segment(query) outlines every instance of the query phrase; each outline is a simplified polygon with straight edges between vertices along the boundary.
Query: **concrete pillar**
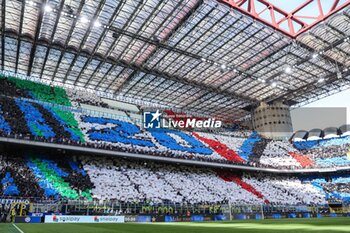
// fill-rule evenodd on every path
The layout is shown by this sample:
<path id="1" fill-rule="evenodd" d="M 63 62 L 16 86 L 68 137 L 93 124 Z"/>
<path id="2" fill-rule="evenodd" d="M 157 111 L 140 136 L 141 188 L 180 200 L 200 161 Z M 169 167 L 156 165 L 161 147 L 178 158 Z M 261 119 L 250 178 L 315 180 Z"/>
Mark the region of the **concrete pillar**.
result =
<path id="1" fill-rule="evenodd" d="M 293 130 L 291 118 L 289 106 L 285 105 L 281 103 L 277 103 L 271 104 L 261 103 L 260 106 L 255 109 L 252 114 L 252 120 L 253 128 L 266 138 L 276 139 L 278 140 L 285 139 L 289 139 L 293 132 Z"/>

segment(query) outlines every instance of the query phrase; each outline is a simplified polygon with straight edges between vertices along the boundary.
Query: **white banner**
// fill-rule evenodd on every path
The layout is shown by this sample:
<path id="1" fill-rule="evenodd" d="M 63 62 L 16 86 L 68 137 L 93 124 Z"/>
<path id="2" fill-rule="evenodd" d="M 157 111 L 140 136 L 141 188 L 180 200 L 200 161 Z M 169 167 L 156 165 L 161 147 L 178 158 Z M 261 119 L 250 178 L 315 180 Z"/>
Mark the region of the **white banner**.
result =
<path id="1" fill-rule="evenodd" d="M 87 216 L 67 215 L 46 215 L 45 218 L 45 223 L 121 223 L 125 222 L 125 217 L 123 216 Z"/>

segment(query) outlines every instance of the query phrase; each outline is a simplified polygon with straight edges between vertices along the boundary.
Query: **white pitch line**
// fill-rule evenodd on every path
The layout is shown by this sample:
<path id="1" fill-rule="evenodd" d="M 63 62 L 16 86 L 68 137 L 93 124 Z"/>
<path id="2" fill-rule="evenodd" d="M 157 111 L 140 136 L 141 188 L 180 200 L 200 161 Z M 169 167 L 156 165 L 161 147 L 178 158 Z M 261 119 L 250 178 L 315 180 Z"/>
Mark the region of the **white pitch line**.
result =
<path id="1" fill-rule="evenodd" d="M 20 233 L 24 233 L 22 230 L 13 223 L 12 224 Z"/>

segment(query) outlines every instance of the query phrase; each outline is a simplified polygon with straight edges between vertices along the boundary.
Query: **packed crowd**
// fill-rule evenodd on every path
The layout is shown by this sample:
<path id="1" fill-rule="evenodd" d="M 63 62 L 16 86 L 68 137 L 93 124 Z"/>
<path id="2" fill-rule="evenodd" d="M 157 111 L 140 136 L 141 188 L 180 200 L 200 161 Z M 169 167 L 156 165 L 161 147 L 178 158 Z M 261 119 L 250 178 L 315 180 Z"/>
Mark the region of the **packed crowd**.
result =
<path id="1" fill-rule="evenodd" d="M 10 196 L 33 197 L 38 197 L 42 198 L 44 195 L 44 193 L 37 182 L 37 180 L 31 171 L 26 165 L 25 159 L 22 157 L 13 156 L 13 155 L 4 154 L 0 156 L 0 177 L 1 181 L 0 196 Z"/>
<path id="2" fill-rule="evenodd" d="M 36 153 L 20 152 L 13 152 L 9 153 L 2 153 L 0 160 L 0 197 L 11 197 L 18 196 L 22 198 L 29 199 L 33 198 L 42 200 L 43 199 L 77 199 L 80 197 L 88 199 L 91 199 L 90 190 L 93 186 L 87 174 L 80 168 L 78 164 L 67 157 L 51 155 L 37 155 Z"/>
<path id="3" fill-rule="evenodd" d="M 263 152 L 259 154 L 263 155 L 260 158 L 259 162 L 262 164 L 267 166 L 290 168 L 294 169 L 295 168 L 301 168 L 301 164 L 294 158 L 288 153 L 290 152 L 294 152 L 297 150 L 293 148 L 289 142 L 277 141 L 271 141 L 266 144 L 266 147 L 262 148 Z"/>
<path id="4" fill-rule="evenodd" d="M 66 91 L 67 95 L 72 102 L 72 105 L 75 107 L 79 107 L 81 103 L 82 104 L 86 104 L 101 107 L 105 108 L 109 108 L 109 106 L 107 103 L 103 102 L 101 98 L 95 94 L 84 91 L 80 91 L 75 89 L 66 89 Z"/>
<path id="5" fill-rule="evenodd" d="M 159 164 L 154 162 L 132 161 L 108 157 L 100 157 L 84 155 L 77 156 L 69 155 L 38 155 L 37 151 L 24 156 L 17 152 L 2 152 L 0 176 L 1 183 L 0 190 L 0 197 L 15 196 L 29 198 L 34 197 L 44 199 L 57 199 L 111 200 L 126 203 L 138 202 L 147 203 L 188 203 L 192 204 L 203 203 L 225 203 L 229 202 L 236 205 L 244 204 L 297 205 L 319 205 L 326 204 L 328 200 L 350 201 L 350 177 L 346 174 L 337 176 L 300 178 L 258 173 L 244 173 L 220 170 L 215 171 L 207 168 L 199 168 L 184 166 Z"/>
<path id="6" fill-rule="evenodd" d="M 350 150 L 350 136 L 345 136 L 341 137 L 333 138 L 329 139 L 325 139 L 306 141 L 302 141 L 294 142 L 294 146 L 299 149 L 304 156 L 311 158 L 314 162 L 314 167 L 335 167 L 350 166 L 350 161 L 348 158 L 348 154 Z"/>
<path id="7" fill-rule="evenodd" d="M 164 130 L 152 131 L 146 130 L 131 121 L 113 119 L 84 115 L 76 108 L 80 102 L 103 107 L 107 107 L 100 98 L 94 98 L 93 94 L 59 88 L 17 79 L 0 77 L 0 90 L 3 94 L 0 98 L 0 136 L 22 138 L 47 142 L 74 145 L 132 153 L 138 153 L 150 155 L 210 162 L 233 164 L 248 166 L 290 169 L 312 167 L 326 167 L 349 166 L 350 162 L 345 158 L 350 142 L 350 137 L 315 141 L 297 142 L 293 145 L 288 142 L 274 141 L 263 138 L 255 132 L 251 132 L 245 137 L 235 137 L 219 133 L 189 132 L 174 130 Z M 42 100 L 39 104 L 36 100 Z"/>
<path id="8" fill-rule="evenodd" d="M 289 153 L 298 151 L 288 142 L 266 140 L 253 132 L 248 138 L 238 138 L 219 134 L 203 133 L 191 133 L 176 131 L 169 131 L 160 133 L 147 131 L 130 122 L 101 118 L 95 118 L 65 111 L 56 108 L 52 108 L 28 101 L 4 97 L 0 97 L 0 122 L 1 134 L 5 136 L 13 136 L 17 138 L 25 138 L 50 142 L 83 146 L 101 149 L 115 150 L 124 152 L 137 153 L 159 156 L 214 162 L 236 164 L 249 166 L 287 168 L 291 169 L 303 167 L 300 162 Z M 314 160 L 313 167 L 347 166 L 350 164 L 346 159 L 337 157 L 345 156 L 348 150 L 348 144 L 334 145 L 303 150 L 303 156 Z M 128 134 L 138 136 L 127 139 L 123 136 L 116 137 L 118 132 L 111 130 L 120 125 L 119 129 Z M 65 119 L 63 125 L 61 119 L 62 115 Z M 236 157 L 232 157 L 234 153 Z"/>

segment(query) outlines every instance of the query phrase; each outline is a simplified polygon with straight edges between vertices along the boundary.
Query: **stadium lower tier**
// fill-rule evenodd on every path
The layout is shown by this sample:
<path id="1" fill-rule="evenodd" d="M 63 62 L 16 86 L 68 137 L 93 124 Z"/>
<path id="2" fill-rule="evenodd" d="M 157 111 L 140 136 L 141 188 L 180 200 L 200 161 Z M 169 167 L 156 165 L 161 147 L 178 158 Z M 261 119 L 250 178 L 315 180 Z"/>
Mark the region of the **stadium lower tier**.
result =
<path id="1" fill-rule="evenodd" d="M 141 162 L 124 160 L 117 158 L 89 156 L 77 156 L 58 154 L 45 155 L 32 151 L 28 151 L 15 153 L 3 152 L 0 161 L 0 196 L 10 197 L 19 197 L 47 199 L 60 199 L 113 200 L 125 202 L 141 202 L 150 201 L 154 203 L 172 202 L 179 203 L 205 203 L 230 202 L 234 204 L 280 204 L 284 205 L 313 204 L 326 204 L 328 200 L 335 201 L 350 201 L 350 175 L 319 177 L 290 177 L 276 176 L 254 173 L 236 173 L 222 170 L 216 171 L 209 169 Z"/>
<path id="2" fill-rule="evenodd" d="M 68 144 L 120 151 L 125 152 L 146 154 L 152 156 L 162 156 L 186 159 L 237 164 L 251 166 L 282 168 L 336 167 L 349 166 L 350 163 L 346 156 L 349 149 L 350 137 L 322 140 L 315 142 L 298 142 L 293 145 L 288 142 L 283 142 L 268 140 L 263 138 L 255 132 L 251 134 L 246 138 L 240 138 L 218 134 L 195 132 L 189 132 L 171 129 L 145 129 L 131 120 L 101 117 L 97 115 L 84 113 L 82 108 L 78 107 L 81 103 L 88 103 L 105 107 L 99 98 L 82 94 L 85 92 L 71 92 L 59 87 L 53 87 L 11 77 L 0 76 L 0 128 L 0 136 L 22 138 L 47 142 Z"/>

